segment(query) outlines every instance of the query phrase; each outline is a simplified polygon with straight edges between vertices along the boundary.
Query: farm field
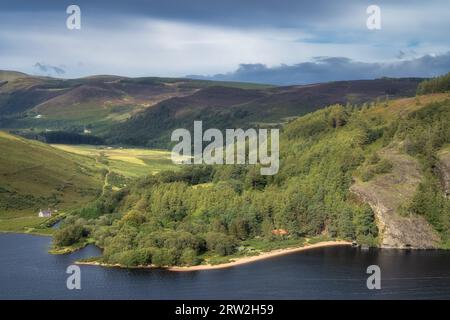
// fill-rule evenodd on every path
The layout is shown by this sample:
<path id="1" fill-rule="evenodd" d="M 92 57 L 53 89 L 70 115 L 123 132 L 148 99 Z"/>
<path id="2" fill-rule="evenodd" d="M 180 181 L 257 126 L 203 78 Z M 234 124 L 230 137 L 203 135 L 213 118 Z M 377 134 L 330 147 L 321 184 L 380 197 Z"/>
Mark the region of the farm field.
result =
<path id="1" fill-rule="evenodd" d="M 23 138 L 4 132 L 0 132 L 0 146 L 3 151 L 0 155 L 0 232 L 19 232 L 45 234 L 52 234 L 52 229 L 45 225 L 48 218 L 38 218 L 37 214 L 39 210 L 49 208 L 57 210 L 60 214 L 64 214 L 74 209 L 79 208 L 95 199 L 109 188 L 116 190 L 126 185 L 130 179 L 145 175 L 154 174 L 162 170 L 176 169 L 170 158 L 170 152 L 162 150 L 136 149 L 117 148 L 82 145 L 78 146 L 70 145 L 50 145 L 40 142 Z"/>
<path id="2" fill-rule="evenodd" d="M 158 150 L 135 148 L 117 148 L 101 146 L 81 145 L 70 145 L 54 144 L 53 147 L 67 152 L 90 157 L 96 159 L 97 164 L 103 164 L 111 170 L 128 178 L 138 177 L 143 175 L 154 174 L 164 170 L 171 170 L 176 169 L 176 165 L 172 163 L 170 151 L 164 150 Z"/>

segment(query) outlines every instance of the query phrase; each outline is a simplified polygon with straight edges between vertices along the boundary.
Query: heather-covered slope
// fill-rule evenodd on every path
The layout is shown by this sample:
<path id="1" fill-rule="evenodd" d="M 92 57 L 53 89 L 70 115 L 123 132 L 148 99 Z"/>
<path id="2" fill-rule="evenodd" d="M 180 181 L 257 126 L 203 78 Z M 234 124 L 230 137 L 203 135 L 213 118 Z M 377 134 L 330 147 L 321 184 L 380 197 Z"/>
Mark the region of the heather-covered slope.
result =
<path id="1" fill-rule="evenodd" d="M 0 127 L 25 131 L 32 129 L 37 133 L 47 130 L 58 130 L 82 133 L 87 128 L 95 134 L 109 130 L 115 124 L 123 121 L 135 114 L 169 98 L 186 96 L 213 85 L 251 89 L 254 88 L 263 89 L 271 86 L 234 83 L 228 83 L 194 80 L 179 78 L 131 78 L 107 75 L 65 80 L 45 77 L 38 77 L 12 72 L 0 72 Z"/>
<path id="2" fill-rule="evenodd" d="M 334 103 L 347 104 L 345 103 L 360 104 L 366 102 L 389 99 L 414 95 L 419 79 L 379 79 L 377 80 L 344 81 L 301 86 L 278 87 L 262 90 L 250 90 L 239 88 L 211 87 L 199 91 L 191 95 L 164 100 L 153 107 L 135 115 L 128 120 L 114 127 L 112 131 L 106 134 L 106 138 L 109 142 L 164 147 L 170 146 L 170 132 L 177 128 L 183 128 L 192 129 L 193 120 L 202 120 L 206 127 L 223 129 L 227 128 L 265 126 L 275 126 L 285 123 L 291 119 L 319 109 Z"/>
<path id="3" fill-rule="evenodd" d="M 179 127 L 190 128 L 194 120 L 202 119 L 207 126 L 220 128 L 251 127 L 262 125 L 279 125 L 293 118 L 335 103 L 347 103 L 362 104 L 363 102 L 381 100 L 414 95 L 420 79 L 387 79 L 352 81 L 346 81 L 300 86 L 276 87 L 264 85 L 244 83 L 207 81 L 178 78 L 131 78 L 116 76 L 97 76 L 67 80 L 44 77 L 38 77 L 12 72 L 0 72 L 0 127 L 33 138 L 46 139 L 50 142 L 74 143 L 79 140 L 85 143 L 100 143 L 129 144 L 152 147 L 167 147 L 170 143 L 170 131 Z M 90 135 L 95 137 L 83 139 L 83 135 Z M 62 131 L 61 135 L 55 138 Z"/>

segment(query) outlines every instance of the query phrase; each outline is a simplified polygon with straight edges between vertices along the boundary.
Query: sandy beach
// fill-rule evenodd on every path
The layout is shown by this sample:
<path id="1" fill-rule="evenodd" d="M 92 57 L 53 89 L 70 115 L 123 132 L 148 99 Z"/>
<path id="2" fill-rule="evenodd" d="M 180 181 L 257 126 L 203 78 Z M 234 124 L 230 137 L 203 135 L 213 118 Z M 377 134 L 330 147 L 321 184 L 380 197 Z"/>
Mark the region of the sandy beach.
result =
<path id="1" fill-rule="evenodd" d="M 267 252 L 260 253 L 259 255 L 236 258 L 230 262 L 221 264 L 213 265 L 208 264 L 184 267 L 177 266 L 161 268 L 171 271 L 179 272 L 201 271 L 228 268 L 274 257 L 307 250 L 324 247 L 345 245 L 347 246 L 352 244 L 351 242 L 339 240 L 335 241 L 325 241 L 312 244 L 307 244 L 301 247 L 279 249 Z M 131 267 L 118 264 L 108 264 L 94 261 L 90 262 L 81 261 L 77 261 L 76 264 L 83 265 L 90 265 L 106 267 L 127 268 L 133 269 L 140 268 L 158 268 L 152 265 L 144 266 L 137 266 Z"/>
<path id="2" fill-rule="evenodd" d="M 233 261 L 226 263 L 214 265 L 201 265 L 185 267 L 170 267 L 166 269 L 179 272 L 194 271 L 209 270 L 227 268 L 262 260 L 274 257 L 288 254 L 317 248 L 333 246 L 344 245 L 350 245 L 353 243 L 346 241 L 326 241 L 313 244 L 307 244 L 301 247 L 280 249 L 262 253 L 258 255 L 233 259 Z"/>

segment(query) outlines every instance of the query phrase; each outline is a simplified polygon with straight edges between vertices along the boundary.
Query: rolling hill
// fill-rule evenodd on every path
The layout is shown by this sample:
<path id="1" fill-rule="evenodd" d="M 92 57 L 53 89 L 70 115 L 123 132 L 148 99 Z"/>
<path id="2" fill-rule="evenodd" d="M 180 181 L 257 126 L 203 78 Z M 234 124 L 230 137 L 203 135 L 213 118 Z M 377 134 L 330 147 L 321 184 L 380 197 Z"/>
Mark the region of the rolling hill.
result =
<path id="1" fill-rule="evenodd" d="M 15 79 L 27 77 L 28 75 L 24 73 L 14 71 L 0 70 L 0 83 L 3 82 L 17 80 Z"/>
<path id="2" fill-rule="evenodd" d="M 338 103 L 344 104 L 349 103 L 355 104 L 415 95 L 416 89 L 420 79 L 385 79 L 335 82 L 301 86 L 277 87 L 262 90 L 258 89 L 227 88 L 217 86 L 205 88 L 187 96 L 167 99 L 144 111 L 136 114 L 126 121 L 115 126 L 113 130 L 106 135 L 106 139 L 111 143 L 123 143 L 127 144 L 166 147 L 170 144 L 170 132 L 177 128 L 186 128 L 192 130 L 193 120 L 202 120 L 205 127 L 222 129 L 227 128 L 265 126 L 281 125 L 291 119 L 319 109 L 331 104 Z"/>
<path id="3" fill-rule="evenodd" d="M 154 174 L 163 170 L 177 170 L 177 166 L 172 163 L 169 151 L 159 150 L 114 148 L 101 146 L 79 145 L 50 145 L 37 141 L 27 139 L 0 131 L 0 147 L 3 151 L 0 155 L 0 231 L 22 231 L 30 230 L 45 223 L 45 219 L 36 217 L 38 210 L 48 208 L 57 209 L 61 212 L 66 213 L 74 209 L 82 207 L 95 199 L 103 193 L 122 188 L 131 180 L 138 177 Z M 50 231 L 39 227 L 39 232 Z"/>
<path id="4" fill-rule="evenodd" d="M 81 131 L 87 127 L 92 128 L 96 134 L 118 122 L 125 120 L 134 114 L 169 98 L 185 96 L 217 83 L 209 81 L 169 78 L 130 78 L 115 76 L 95 76 L 78 79 L 65 80 L 45 77 L 39 77 L 6 71 L 0 71 L 0 127 L 12 129 L 62 130 Z M 221 84 L 232 87 L 257 88 L 265 88 L 269 86 L 236 83 L 231 82 Z"/>
<path id="5" fill-rule="evenodd" d="M 410 96 L 414 95 L 420 79 L 386 79 L 355 81 L 346 81 L 300 86 L 276 87 L 258 84 L 196 80 L 181 78 L 132 78 L 104 75 L 69 80 L 31 76 L 20 73 L 1 71 L 0 76 L 0 127 L 30 137 L 48 138 L 45 132 L 56 131 L 75 133 L 82 136 L 85 132 L 101 138 L 104 142 L 116 144 L 127 144 L 154 147 L 167 147 L 169 143 L 170 131 L 179 127 L 190 128 L 194 120 L 201 119 L 210 127 L 224 128 L 241 126 L 278 125 L 296 117 L 333 103 L 362 103 L 381 99 Z"/>

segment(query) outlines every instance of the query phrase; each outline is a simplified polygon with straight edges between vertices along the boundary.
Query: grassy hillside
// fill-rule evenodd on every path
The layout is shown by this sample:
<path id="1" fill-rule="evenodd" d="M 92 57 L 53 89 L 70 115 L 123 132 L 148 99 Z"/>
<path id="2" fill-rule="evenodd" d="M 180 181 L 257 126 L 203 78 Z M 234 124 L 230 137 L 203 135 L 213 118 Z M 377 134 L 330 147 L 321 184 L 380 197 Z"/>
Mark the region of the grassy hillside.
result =
<path id="1" fill-rule="evenodd" d="M 173 170 L 177 168 L 173 163 L 171 159 L 171 152 L 164 150 L 157 150 L 129 148 L 115 148 L 102 146 L 80 145 L 68 145 L 54 144 L 53 147 L 58 149 L 77 154 L 88 156 L 96 159 L 98 163 L 100 163 L 112 171 L 127 178 L 134 178 L 146 175 L 157 173 L 164 170 Z"/>
<path id="2" fill-rule="evenodd" d="M 96 166 L 94 159 L 83 156 L 75 155 L 60 151 L 40 142 L 28 140 L 2 132 L 0 132 L 0 146 L 2 150 L 0 157 L 0 230 L 19 230 L 25 227 L 32 227 L 37 223 L 41 223 L 42 219 L 35 218 L 39 209 L 54 208 L 64 211 L 68 209 L 83 205 L 97 197 L 101 189 L 103 178 L 100 168 Z"/>
<path id="3" fill-rule="evenodd" d="M 83 240 L 86 235 L 104 249 L 103 262 L 130 265 L 152 264 L 162 266 L 222 262 L 239 255 L 256 254 L 260 250 L 286 246 L 307 241 L 311 238 L 343 238 L 371 245 L 385 244 L 388 234 L 386 227 L 394 228 L 399 242 L 393 245 L 404 247 L 449 246 L 450 203 L 440 182 L 443 174 L 437 169 L 437 160 L 450 141 L 450 98 L 448 93 L 442 93 L 361 106 L 334 105 L 302 117 L 286 125 L 281 133 L 280 172 L 274 176 L 261 176 L 256 166 L 190 166 L 178 172 L 167 172 L 139 179 L 120 191 L 106 194 L 97 201 L 80 210 L 67 220 L 65 226 L 55 235 L 55 244 L 64 246 Z M 373 198 L 353 188 L 358 183 L 364 183 Z M 424 233 L 411 240 L 406 236 L 417 231 Z M 272 231 L 283 228 L 287 234 L 278 235 Z M 409 221 L 407 229 L 396 221 Z M 389 210 L 380 211 L 377 204 Z"/>
<path id="4" fill-rule="evenodd" d="M 16 79 L 21 78 L 27 77 L 27 75 L 23 73 L 19 72 L 13 71 L 0 70 L 0 81 L 11 81 Z"/>
<path id="5" fill-rule="evenodd" d="M 29 140 L 0 131 L 0 145 L 2 152 L 0 156 L 0 231 L 30 231 L 46 233 L 46 219 L 37 217 L 38 210 L 47 208 L 58 209 L 59 212 L 66 213 L 73 209 L 82 207 L 95 199 L 103 193 L 112 190 L 118 190 L 129 182 L 133 178 L 156 173 L 162 170 L 176 169 L 171 160 L 169 152 L 156 150 L 111 148 L 107 147 L 57 145 L 51 146 L 37 141 Z"/>

